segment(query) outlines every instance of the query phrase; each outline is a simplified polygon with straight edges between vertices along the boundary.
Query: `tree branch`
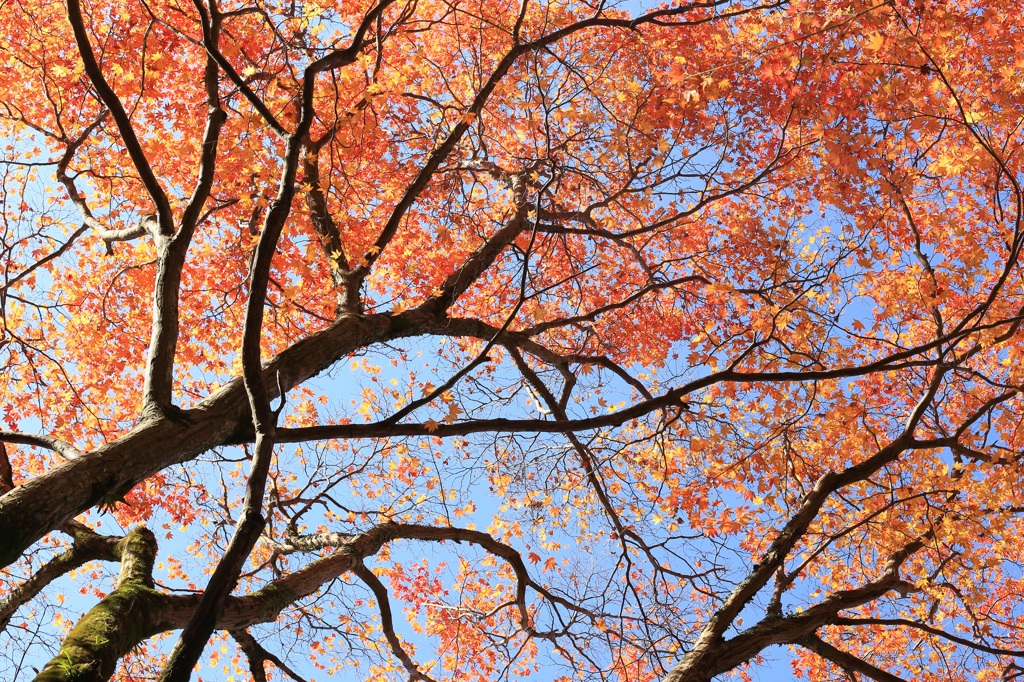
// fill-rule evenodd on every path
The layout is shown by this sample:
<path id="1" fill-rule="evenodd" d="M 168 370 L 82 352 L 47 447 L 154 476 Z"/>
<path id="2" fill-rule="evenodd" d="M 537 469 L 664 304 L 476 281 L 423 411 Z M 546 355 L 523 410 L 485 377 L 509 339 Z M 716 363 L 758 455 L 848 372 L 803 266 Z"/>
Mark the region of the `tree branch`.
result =
<path id="1" fill-rule="evenodd" d="M 198 179 L 184 210 L 180 228 L 169 240 L 158 241 L 159 259 L 154 294 L 154 306 L 152 327 L 143 392 L 143 414 L 155 410 L 159 411 L 172 409 L 174 363 L 179 331 L 179 303 L 181 280 L 188 250 L 204 206 L 209 198 L 215 173 L 218 143 L 226 115 L 220 106 L 217 62 L 209 56 L 205 63 L 204 80 L 207 103 L 206 124 L 200 154 Z M 203 12 L 201 4 L 196 0 L 196 5 L 200 8 L 205 42 L 217 43 L 220 32 L 220 18 L 211 0 L 211 16 Z M 173 230 L 163 232 L 170 236 Z"/>
<path id="2" fill-rule="evenodd" d="M 307 682 L 296 673 L 278 657 L 266 649 L 245 629 L 230 630 L 230 634 L 245 654 L 250 664 L 250 668 L 255 682 L 268 682 L 263 665 L 268 660 L 295 682 Z"/>
<path id="3" fill-rule="evenodd" d="M 153 615 L 159 596 L 153 589 L 152 572 L 156 551 L 156 538 L 148 529 L 137 527 L 113 546 L 113 553 L 122 564 L 116 588 L 85 615 L 65 638 L 57 655 L 47 663 L 36 678 L 36 682 L 77 682 L 81 680 L 107 680 L 114 674 L 118 661 L 140 642 L 156 633 L 153 629 Z"/>
<path id="4" fill-rule="evenodd" d="M 123 538 L 100 535 L 83 526 L 72 528 L 73 544 L 70 549 L 54 557 L 44 565 L 36 569 L 28 579 L 16 587 L 0 601 L 0 631 L 6 626 L 17 609 L 32 599 L 54 580 L 83 565 L 88 562 L 98 560 L 115 561 L 119 559 L 117 545 Z"/>
<path id="5" fill-rule="evenodd" d="M 83 453 L 71 444 L 57 437 L 39 434 L 32 434 L 2 431 L 0 435 L 0 442 L 26 445 L 45 448 L 55 452 L 67 460 L 74 460 L 83 457 Z"/>
<path id="6" fill-rule="evenodd" d="M 173 233 L 173 218 L 169 201 L 155 176 L 132 126 L 129 118 L 116 94 L 107 82 L 96 60 L 85 26 L 81 8 L 80 0 L 67 0 L 67 14 L 86 73 L 113 119 L 121 136 L 123 142 L 146 190 L 155 205 L 160 234 L 167 236 Z"/>
<path id="7" fill-rule="evenodd" d="M 982 651 L 996 655 L 1014 656 L 1024 658 L 1024 650 L 1007 649 L 988 645 L 958 636 L 941 629 L 920 622 L 902 618 L 865 618 L 837 617 L 831 622 L 836 625 L 881 625 L 899 627 L 913 628 L 975 650 Z"/>
<path id="8" fill-rule="evenodd" d="M 369 587 L 375 598 L 380 616 L 382 631 L 393 653 L 401 662 L 408 672 L 410 680 L 422 680 L 426 682 L 433 682 L 431 677 L 422 672 L 406 651 L 395 632 L 389 596 L 386 588 L 380 580 L 368 569 L 361 562 L 353 567 L 353 573 Z"/>
<path id="9" fill-rule="evenodd" d="M 878 682 L 905 682 L 903 679 L 874 666 L 857 657 L 842 651 L 829 644 L 816 635 L 809 635 L 798 642 L 801 646 L 830 661 L 844 668 L 858 672 Z"/>

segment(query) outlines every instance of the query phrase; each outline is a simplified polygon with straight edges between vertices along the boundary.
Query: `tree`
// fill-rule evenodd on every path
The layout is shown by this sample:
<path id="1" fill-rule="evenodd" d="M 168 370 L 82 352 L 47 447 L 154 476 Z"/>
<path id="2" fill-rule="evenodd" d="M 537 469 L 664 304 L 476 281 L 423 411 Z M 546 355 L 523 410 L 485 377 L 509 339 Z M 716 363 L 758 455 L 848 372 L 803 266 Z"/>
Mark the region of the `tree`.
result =
<path id="1" fill-rule="evenodd" d="M 1012 680 L 1024 675 L 1022 373 L 1022 21 L 1014 5 L 993 0 L 711 0 L 644 8 L 574 0 L 145 1 L 33 0 L 3 6 L 0 115 L 6 143 L 3 167 L 0 514 L 0 618 L 8 678 L 47 680 L 189 680 L 198 660 L 255 680 L 306 679 L 312 674 L 412 680 L 544 678 L 684 682 L 747 674 L 783 645 L 796 672 L 815 680 Z"/>

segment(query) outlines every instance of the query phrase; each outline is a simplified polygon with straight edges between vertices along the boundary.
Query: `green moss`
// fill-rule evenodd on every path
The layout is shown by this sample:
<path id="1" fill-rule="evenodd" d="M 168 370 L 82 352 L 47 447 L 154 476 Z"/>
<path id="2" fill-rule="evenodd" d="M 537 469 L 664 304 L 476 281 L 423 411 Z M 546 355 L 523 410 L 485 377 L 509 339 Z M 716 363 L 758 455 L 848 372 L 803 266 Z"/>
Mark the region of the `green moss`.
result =
<path id="1" fill-rule="evenodd" d="M 270 584 L 264 587 L 251 595 L 252 598 L 256 600 L 261 604 L 260 614 L 261 619 L 273 619 L 277 617 L 278 613 L 296 600 L 297 596 L 294 592 L 282 586 Z"/>
<path id="2" fill-rule="evenodd" d="M 129 584 L 120 586 L 92 609 L 80 620 L 65 639 L 57 656 L 47 664 L 36 679 L 39 682 L 78 682 L 106 680 L 114 673 L 118 660 L 140 642 L 154 634 L 151 603 L 160 596 L 149 587 Z"/>
<path id="3" fill-rule="evenodd" d="M 36 682 L 100 682 L 112 676 L 119 660 L 140 642 L 155 634 L 153 614 L 161 596 L 152 587 L 151 569 L 156 550 L 155 538 L 149 530 L 139 527 L 129 533 L 116 547 L 122 563 L 121 575 L 117 588 L 88 612 L 75 626 L 62 643 L 61 650 L 43 669 L 36 678 Z"/>

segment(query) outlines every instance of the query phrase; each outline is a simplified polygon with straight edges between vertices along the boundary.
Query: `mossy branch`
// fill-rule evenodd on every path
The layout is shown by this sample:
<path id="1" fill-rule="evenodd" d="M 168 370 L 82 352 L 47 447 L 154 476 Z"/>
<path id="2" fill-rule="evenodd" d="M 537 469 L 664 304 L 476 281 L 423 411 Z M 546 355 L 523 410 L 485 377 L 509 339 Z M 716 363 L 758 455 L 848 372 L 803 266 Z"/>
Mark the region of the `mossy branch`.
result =
<path id="1" fill-rule="evenodd" d="M 109 679 L 115 671 L 119 659 L 129 653 L 134 646 L 154 634 L 156 606 L 162 597 L 153 587 L 152 571 L 157 547 L 155 536 L 147 528 L 137 527 L 113 546 L 114 556 L 122 563 L 117 588 L 86 614 L 66 637 L 59 652 L 38 674 L 35 682 L 96 682 Z"/>

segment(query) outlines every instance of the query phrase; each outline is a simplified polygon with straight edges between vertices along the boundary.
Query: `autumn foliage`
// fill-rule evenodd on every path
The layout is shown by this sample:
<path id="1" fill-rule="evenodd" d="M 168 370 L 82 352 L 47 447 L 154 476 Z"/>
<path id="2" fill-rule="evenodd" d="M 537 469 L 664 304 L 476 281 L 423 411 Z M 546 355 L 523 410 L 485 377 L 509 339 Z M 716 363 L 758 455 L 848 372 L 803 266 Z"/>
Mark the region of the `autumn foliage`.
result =
<path id="1" fill-rule="evenodd" d="M 755 678 L 761 667 L 813 680 L 1010 680 L 1024 677 L 1024 328 L 1024 168 L 1024 18 L 1015 3 L 998 0 L 714 0 L 649 6 L 574 0 L 65 0 L 12 0 L 0 5 L 0 322 L 0 578 L 0 677 L 12 680 L 512 680 L 706 681 Z"/>

